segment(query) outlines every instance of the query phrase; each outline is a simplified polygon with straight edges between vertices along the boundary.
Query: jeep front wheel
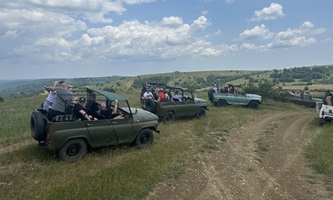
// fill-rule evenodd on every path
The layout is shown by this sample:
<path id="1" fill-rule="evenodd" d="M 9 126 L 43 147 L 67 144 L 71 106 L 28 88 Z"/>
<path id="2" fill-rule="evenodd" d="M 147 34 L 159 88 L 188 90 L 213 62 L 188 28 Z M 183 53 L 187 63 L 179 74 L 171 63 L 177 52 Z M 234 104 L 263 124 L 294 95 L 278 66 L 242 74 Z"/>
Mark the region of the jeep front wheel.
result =
<path id="1" fill-rule="evenodd" d="M 135 141 L 136 146 L 140 148 L 151 145 L 153 143 L 153 139 L 154 139 L 152 131 L 149 129 L 145 129 L 141 131 L 138 135 Z"/>
<path id="2" fill-rule="evenodd" d="M 67 141 L 60 150 L 59 153 L 60 160 L 61 159 L 68 162 L 74 162 L 82 158 L 87 152 L 87 146 L 86 142 L 82 139 L 74 139 Z"/>
<path id="3" fill-rule="evenodd" d="M 217 108 L 218 107 L 222 107 L 227 105 L 227 102 L 226 101 L 222 99 L 223 100 L 218 100 L 216 103 Z"/>
<path id="4" fill-rule="evenodd" d="M 195 115 L 195 117 L 199 119 L 206 116 L 206 110 L 205 109 L 201 107 L 201 108 L 198 109 Z"/>
<path id="5" fill-rule="evenodd" d="M 168 123 L 173 121 L 175 119 L 175 115 L 172 111 L 168 111 L 164 116 L 163 121 L 164 123 Z"/>
<path id="6" fill-rule="evenodd" d="M 254 101 L 251 101 L 248 106 L 250 107 L 248 108 L 257 109 L 259 108 L 259 103 Z"/>

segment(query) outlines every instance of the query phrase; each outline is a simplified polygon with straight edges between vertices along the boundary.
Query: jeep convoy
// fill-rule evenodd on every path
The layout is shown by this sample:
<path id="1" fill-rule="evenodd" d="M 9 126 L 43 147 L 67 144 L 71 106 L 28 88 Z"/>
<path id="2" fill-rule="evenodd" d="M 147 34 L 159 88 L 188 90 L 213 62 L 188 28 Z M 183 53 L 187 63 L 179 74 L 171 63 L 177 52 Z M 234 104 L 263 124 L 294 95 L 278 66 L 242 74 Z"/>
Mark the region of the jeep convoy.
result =
<path id="1" fill-rule="evenodd" d="M 32 137 L 37 141 L 39 145 L 53 151 L 58 155 L 60 159 L 70 162 L 77 161 L 86 154 L 88 148 L 93 148 L 127 143 L 135 145 L 139 147 L 144 147 L 152 144 L 154 139 L 153 131 L 159 133 L 158 127 L 159 121 L 168 123 L 179 117 L 188 117 L 200 119 L 205 116 L 208 109 L 207 101 L 193 96 L 192 90 L 178 87 L 171 87 L 164 84 L 162 87 L 168 92 L 169 99 L 164 101 L 155 97 L 151 98 L 144 97 L 142 91 L 140 98 L 142 109 L 138 108 L 131 108 L 126 98 L 110 92 L 89 88 L 73 91 L 76 97 L 80 96 L 84 96 L 88 97 L 92 95 L 96 97 L 96 101 L 99 105 L 103 105 L 110 110 L 117 110 L 117 115 L 121 115 L 121 118 L 112 118 L 110 114 L 109 117 L 96 120 L 83 120 L 75 117 L 73 110 L 73 105 L 68 104 L 65 114 L 55 116 L 51 121 L 46 110 L 39 108 L 32 112 L 30 120 Z M 210 89 L 208 92 L 208 98 L 215 106 L 220 107 L 228 105 L 240 105 L 255 109 L 259 108 L 263 101 L 261 95 L 243 93 L 239 87 L 232 85 L 233 92 L 220 90 Z M 316 101 L 317 111 L 322 124 L 333 120 L 333 106 L 322 105 L 322 101 Z M 119 109 L 115 109 L 115 103 Z M 150 83 L 150 87 L 154 86 Z"/>

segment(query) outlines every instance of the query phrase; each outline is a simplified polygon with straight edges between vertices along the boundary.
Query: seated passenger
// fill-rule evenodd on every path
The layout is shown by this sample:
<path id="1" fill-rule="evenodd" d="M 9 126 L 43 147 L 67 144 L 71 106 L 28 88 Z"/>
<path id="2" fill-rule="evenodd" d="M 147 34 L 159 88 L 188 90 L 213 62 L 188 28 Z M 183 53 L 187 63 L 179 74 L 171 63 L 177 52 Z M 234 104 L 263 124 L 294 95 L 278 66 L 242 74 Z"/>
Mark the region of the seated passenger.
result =
<path id="1" fill-rule="evenodd" d="M 118 101 L 117 99 L 114 101 L 115 103 L 112 110 L 112 107 L 110 111 L 111 115 L 111 119 L 124 119 L 123 115 L 120 115 L 118 112 Z"/>
<path id="2" fill-rule="evenodd" d="M 177 90 L 176 89 L 175 94 L 173 97 L 173 101 L 182 101 L 182 95 L 179 94 L 179 90 Z"/>
<path id="3" fill-rule="evenodd" d="M 160 89 L 159 92 L 158 98 L 158 102 L 163 102 L 167 100 L 166 97 L 165 93 L 164 93 L 163 89 Z"/>
<path id="4" fill-rule="evenodd" d="M 104 119 L 110 119 L 110 110 L 107 108 L 106 103 L 107 102 L 103 102 L 102 101 L 101 106 L 99 113 L 101 118 Z"/>
<path id="5" fill-rule="evenodd" d="M 329 92 L 325 98 L 325 101 L 326 105 L 332 106 L 333 97 L 333 93 L 331 92 Z"/>
<path id="6" fill-rule="evenodd" d="M 143 98 L 146 99 L 153 99 L 154 101 L 154 97 L 153 93 L 152 93 L 150 88 L 149 87 L 146 91 L 145 93 L 144 91 Z"/>
<path id="7" fill-rule="evenodd" d="M 87 100 L 83 97 L 80 97 L 79 100 L 79 102 L 74 105 L 74 109 L 73 112 L 76 118 L 76 119 L 84 121 L 82 120 L 89 120 L 87 121 L 96 120 L 90 115 L 88 115 L 86 109 L 85 110 L 84 105 L 86 101 Z"/>
<path id="8" fill-rule="evenodd" d="M 89 99 L 86 104 L 85 107 L 87 110 L 87 114 L 93 116 L 94 118 L 98 118 L 99 105 L 96 101 L 96 95 L 93 93 L 91 93 L 89 97 Z"/>
<path id="9" fill-rule="evenodd" d="M 166 101 L 170 101 L 171 97 L 170 90 L 169 89 L 165 89 L 164 93 L 165 95 L 165 99 Z"/>

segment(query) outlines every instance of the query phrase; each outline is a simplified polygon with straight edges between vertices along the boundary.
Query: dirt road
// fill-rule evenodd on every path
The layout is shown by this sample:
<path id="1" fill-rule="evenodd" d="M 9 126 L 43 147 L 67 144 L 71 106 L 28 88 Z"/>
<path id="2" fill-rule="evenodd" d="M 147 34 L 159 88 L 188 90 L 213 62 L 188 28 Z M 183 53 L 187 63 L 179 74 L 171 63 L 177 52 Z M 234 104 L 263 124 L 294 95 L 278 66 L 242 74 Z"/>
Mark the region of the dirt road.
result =
<path id="1" fill-rule="evenodd" d="M 159 184 L 153 192 L 147 196 L 146 200 L 177 200 L 181 199 L 196 200 L 200 200 L 204 199 L 211 200 L 219 199 L 234 200 L 281 200 L 285 199 L 304 200 L 320 200 L 333 199 L 326 191 L 319 175 L 315 174 L 309 166 L 304 156 L 304 147 L 316 133 L 307 130 L 307 124 L 315 117 L 313 112 L 302 111 L 300 112 L 279 112 L 261 117 L 231 131 L 227 137 L 225 142 L 221 142 L 220 149 L 211 153 L 206 153 L 202 155 L 198 155 L 198 160 L 194 165 L 187 169 L 184 174 L 176 179 Z"/>

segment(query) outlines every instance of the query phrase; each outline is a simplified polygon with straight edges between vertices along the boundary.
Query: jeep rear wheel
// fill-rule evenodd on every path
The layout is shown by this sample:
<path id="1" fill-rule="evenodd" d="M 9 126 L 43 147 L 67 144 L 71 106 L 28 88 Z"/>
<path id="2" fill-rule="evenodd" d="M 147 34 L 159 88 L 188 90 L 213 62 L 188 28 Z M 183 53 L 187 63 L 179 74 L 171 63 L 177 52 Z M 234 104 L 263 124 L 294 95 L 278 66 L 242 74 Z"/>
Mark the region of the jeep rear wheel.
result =
<path id="1" fill-rule="evenodd" d="M 216 104 L 217 107 L 222 107 L 227 105 L 227 102 L 225 100 L 221 99 L 217 101 Z"/>
<path id="2" fill-rule="evenodd" d="M 163 122 L 166 123 L 172 122 L 175 118 L 175 114 L 171 111 L 168 111 L 164 116 L 163 118 Z"/>
<path id="3" fill-rule="evenodd" d="M 259 103 L 254 101 L 251 101 L 248 106 L 250 108 L 254 109 L 258 109 L 259 107 Z"/>
<path id="4" fill-rule="evenodd" d="M 149 129 L 145 129 L 141 131 L 138 135 L 135 141 L 136 146 L 140 148 L 151 145 L 152 144 L 154 139 L 152 131 Z"/>
<path id="5" fill-rule="evenodd" d="M 31 115 L 30 123 L 31 129 L 31 134 L 34 139 L 38 141 L 45 141 L 46 136 L 45 131 L 45 125 L 43 115 L 41 112 L 33 112 Z"/>
<path id="6" fill-rule="evenodd" d="M 87 152 L 87 146 L 86 142 L 82 139 L 74 139 L 67 141 L 60 150 L 59 153 L 60 160 L 61 159 L 68 162 L 74 162 L 82 158 Z"/>
<path id="7" fill-rule="evenodd" d="M 201 108 L 198 109 L 195 115 L 195 117 L 199 119 L 206 116 L 206 110 L 205 109 L 201 107 Z"/>

